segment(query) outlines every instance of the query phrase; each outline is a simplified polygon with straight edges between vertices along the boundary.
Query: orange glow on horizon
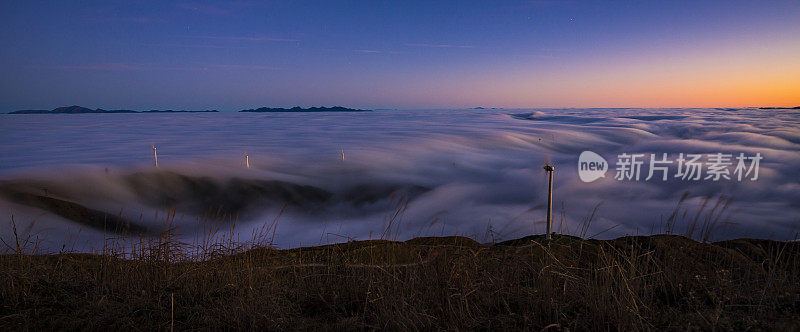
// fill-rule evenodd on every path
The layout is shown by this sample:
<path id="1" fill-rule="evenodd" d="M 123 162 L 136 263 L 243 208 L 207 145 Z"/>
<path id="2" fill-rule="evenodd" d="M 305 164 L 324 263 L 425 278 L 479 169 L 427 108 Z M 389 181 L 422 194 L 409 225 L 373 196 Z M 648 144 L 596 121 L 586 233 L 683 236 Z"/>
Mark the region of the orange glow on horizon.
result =
<path id="1" fill-rule="evenodd" d="M 788 48 L 782 41 L 753 46 L 731 45 L 708 45 L 706 49 L 672 50 L 670 54 L 651 51 L 621 56 L 614 55 L 544 66 L 531 59 L 529 68 L 520 68 L 519 64 L 491 68 L 483 72 L 454 75 L 425 89 L 416 90 L 415 96 L 434 104 L 444 104 L 454 101 L 467 108 L 476 105 L 512 108 L 559 107 L 791 107 L 800 106 L 800 61 L 795 60 L 800 51 L 800 42 Z M 510 77 L 499 75 L 511 71 Z"/>

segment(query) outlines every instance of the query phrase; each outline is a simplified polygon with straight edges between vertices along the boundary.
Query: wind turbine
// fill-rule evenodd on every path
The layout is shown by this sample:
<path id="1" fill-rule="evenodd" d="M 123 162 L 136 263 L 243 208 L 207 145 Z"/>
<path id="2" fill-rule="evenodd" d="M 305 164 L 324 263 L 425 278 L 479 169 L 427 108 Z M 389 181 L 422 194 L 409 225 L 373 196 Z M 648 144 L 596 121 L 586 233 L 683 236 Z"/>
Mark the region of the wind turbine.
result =
<path id="1" fill-rule="evenodd" d="M 157 149 L 154 144 L 152 147 L 152 149 L 154 153 L 154 162 L 155 168 L 158 168 L 157 150 Z"/>
<path id="2" fill-rule="evenodd" d="M 542 168 L 547 172 L 549 180 L 548 183 L 548 196 L 547 205 L 546 228 L 546 240 L 549 241 L 552 239 L 552 211 L 553 189 L 553 175 L 555 168 L 552 166 L 550 161 L 548 160 Z"/>
<path id="3" fill-rule="evenodd" d="M 553 175 L 555 168 L 552 164 L 549 148 L 546 154 L 545 162 L 543 168 L 547 174 L 548 178 L 548 198 L 547 202 L 546 231 L 546 240 L 549 242 L 552 238 L 552 212 L 553 190 Z M 553 133 L 552 139 L 555 144 L 555 136 Z M 542 139 L 539 137 L 539 143 L 542 143 Z"/>

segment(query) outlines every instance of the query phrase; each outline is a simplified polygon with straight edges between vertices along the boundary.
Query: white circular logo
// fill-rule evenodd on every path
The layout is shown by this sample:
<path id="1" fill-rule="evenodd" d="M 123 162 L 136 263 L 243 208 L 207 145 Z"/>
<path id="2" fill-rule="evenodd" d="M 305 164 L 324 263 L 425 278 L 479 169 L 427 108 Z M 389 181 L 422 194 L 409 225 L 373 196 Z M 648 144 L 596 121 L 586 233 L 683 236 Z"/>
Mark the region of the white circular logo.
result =
<path id="1" fill-rule="evenodd" d="M 584 151 L 579 155 L 578 168 L 579 178 L 584 182 L 592 182 L 602 177 L 605 177 L 605 174 L 608 169 L 608 163 L 603 157 L 591 151 Z"/>

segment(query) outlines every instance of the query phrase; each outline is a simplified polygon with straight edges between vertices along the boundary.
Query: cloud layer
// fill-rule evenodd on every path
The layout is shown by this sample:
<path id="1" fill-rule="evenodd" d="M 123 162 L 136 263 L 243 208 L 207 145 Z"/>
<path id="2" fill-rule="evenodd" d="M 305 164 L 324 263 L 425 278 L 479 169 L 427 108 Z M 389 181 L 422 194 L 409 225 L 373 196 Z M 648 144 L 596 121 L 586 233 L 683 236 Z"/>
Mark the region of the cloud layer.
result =
<path id="1" fill-rule="evenodd" d="M 239 218 L 234 231 L 245 236 L 274 219 L 285 202 L 291 203 L 281 216 L 275 242 L 284 247 L 331 241 L 374 238 L 384 233 L 394 211 L 401 211 L 392 233 L 399 238 L 425 235 L 460 234 L 488 238 L 511 238 L 544 231 L 546 178 L 542 165 L 555 164 L 555 231 L 602 238 L 670 231 L 702 238 L 705 224 L 709 240 L 736 237 L 794 238 L 800 224 L 800 117 L 796 111 L 745 109 L 570 109 L 566 110 L 487 110 L 381 111 L 353 114 L 228 114 L 144 115 L 2 116 L 3 145 L 0 149 L 2 188 L 69 201 L 89 209 L 120 215 L 155 231 L 164 227 L 164 213 L 172 207 L 176 213 L 173 221 L 188 240 L 193 239 L 214 208 Z M 666 154 L 674 161 L 680 154 L 762 155 L 758 180 L 689 181 L 674 177 L 676 165 L 671 163 L 667 182 L 658 176 L 646 182 L 650 154 Z M 0 200 L 0 210 L 45 241 L 45 247 L 58 248 L 69 241 L 78 250 L 95 249 L 110 232 L 56 214 L 39 205 L 7 199 Z M 611 167 L 606 176 L 588 184 L 578 178 L 578 155 L 589 149 L 607 160 Z M 617 158 L 621 153 L 646 155 L 640 181 L 614 179 Z M 151 168 L 151 144 L 159 147 L 159 171 Z M 253 169 L 244 168 L 244 154 L 249 156 Z M 5 239 L 10 233 L 4 228 L 0 233 Z"/>

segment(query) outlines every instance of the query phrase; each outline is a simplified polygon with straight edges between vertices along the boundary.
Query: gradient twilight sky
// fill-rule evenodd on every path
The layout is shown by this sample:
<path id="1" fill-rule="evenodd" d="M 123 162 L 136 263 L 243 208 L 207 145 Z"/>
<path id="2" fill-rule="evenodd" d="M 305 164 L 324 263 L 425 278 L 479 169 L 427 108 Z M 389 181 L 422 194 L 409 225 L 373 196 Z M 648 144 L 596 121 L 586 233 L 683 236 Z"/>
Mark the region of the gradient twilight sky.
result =
<path id="1" fill-rule="evenodd" d="M 206 109 L 233 110 L 263 106 L 340 106 L 370 108 L 547 107 L 727 107 L 800 105 L 800 1 L 532 1 L 240 1 L 236 2 L 86 1 L 2 1 L 0 14 L 0 113 L 20 109 L 47 109 L 72 104 L 109 109 Z"/>

